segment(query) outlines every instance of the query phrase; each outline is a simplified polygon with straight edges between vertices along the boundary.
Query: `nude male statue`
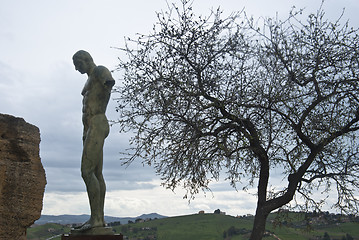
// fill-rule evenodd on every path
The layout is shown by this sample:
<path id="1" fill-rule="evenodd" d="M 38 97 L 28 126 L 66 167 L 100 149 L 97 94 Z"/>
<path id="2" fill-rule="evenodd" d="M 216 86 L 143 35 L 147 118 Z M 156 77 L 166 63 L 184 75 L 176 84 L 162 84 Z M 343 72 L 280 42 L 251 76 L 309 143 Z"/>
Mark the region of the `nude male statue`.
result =
<path id="1" fill-rule="evenodd" d="M 79 228 L 78 231 L 86 231 L 93 228 L 98 228 L 105 227 L 104 214 L 104 203 L 106 187 L 102 173 L 103 163 L 103 148 L 105 139 L 109 133 L 109 125 L 105 114 L 112 88 L 115 82 L 111 75 L 110 71 L 105 66 L 96 66 L 92 58 L 88 52 L 81 50 L 74 54 L 73 58 L 73 62 L 76 70 L 83 74 L 87 73 L 88 79 L 82 91 L 83 99 L 82 120 L 84 129 L 83 134 L 83 149 L 81 165 L 81 169 L 82 177 L 86 185 L 90 205 L 91 213 L 90 219 Z"/>

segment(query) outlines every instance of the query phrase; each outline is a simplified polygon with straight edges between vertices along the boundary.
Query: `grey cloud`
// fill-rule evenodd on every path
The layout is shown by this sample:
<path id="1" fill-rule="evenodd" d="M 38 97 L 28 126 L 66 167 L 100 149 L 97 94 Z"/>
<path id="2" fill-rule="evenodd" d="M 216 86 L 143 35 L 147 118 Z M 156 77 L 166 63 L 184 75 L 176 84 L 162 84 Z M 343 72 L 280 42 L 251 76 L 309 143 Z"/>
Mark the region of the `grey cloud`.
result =
<path id="1" fill-rule="evenodd" d="M 79 169 L 75 169 L 69 168 L 71 169 L 59 168 L 49 167 L 47 168 L 46 169 L 46 173 L 47 181 L 46 192 L 81 192 L 86 191 L 85 186 L 81 178 L 81 175 Z"/>
<path id="2" fill-rule="evenodd" d="M 140 190 L 153 189 L 158 186 L 152 183 L 144 182 L 126 181 L 107 181 L 106 177 L 105 176 L 107 188 L 108 191 L 123 190 Z"/>

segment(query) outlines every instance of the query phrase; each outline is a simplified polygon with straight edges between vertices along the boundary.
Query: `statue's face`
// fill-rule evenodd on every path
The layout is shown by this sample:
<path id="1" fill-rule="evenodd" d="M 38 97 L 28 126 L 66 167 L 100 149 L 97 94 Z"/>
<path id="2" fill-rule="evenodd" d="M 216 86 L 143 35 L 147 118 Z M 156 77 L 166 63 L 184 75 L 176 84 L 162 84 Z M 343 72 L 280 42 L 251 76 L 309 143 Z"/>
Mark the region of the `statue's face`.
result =
<path id="1" fill-rule="evenodd" d="M 76 70 L 80 72 L 82 74 L 87 73 L 89 66 L 89 64 L 85 61 L 84 60 L 79 58 L 75 58 L 73 61 L 74 65 Z"/>

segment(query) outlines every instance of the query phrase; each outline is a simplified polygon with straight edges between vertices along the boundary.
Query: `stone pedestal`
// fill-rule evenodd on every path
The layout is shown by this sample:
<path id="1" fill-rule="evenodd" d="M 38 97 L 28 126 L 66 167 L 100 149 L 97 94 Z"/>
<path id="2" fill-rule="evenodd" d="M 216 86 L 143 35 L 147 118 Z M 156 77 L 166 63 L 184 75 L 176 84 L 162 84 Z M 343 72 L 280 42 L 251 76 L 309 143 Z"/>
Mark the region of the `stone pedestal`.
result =
<path id="1" fill-rule="evenodd" d="M 70 235 L 76 236 L 79 235 L 114 235 L 114 233 L 111 227 L 94 227 L 96 228 L 91 228 L 86 230 L 76 229 L 72 229 L 70 233 Z"/>
<path id="2" fill-rule="evenodd" d="M 123 236 L 122 234 L 108 235 L 78 235 L 64 234 L 63 236 L 62 234 L 61 240 L 123 240 Z"/>
<path id="3" fill-rule="evenodd" d="M 71 234 L 63 234 L 61 240 L 123 240 L 123 235 L 121 234 L 114 234 L 114 233 L 111 227 L 98 227 L 94 228 L 91 228 L 87 230 L 72 229 L 70 233 Z"/>

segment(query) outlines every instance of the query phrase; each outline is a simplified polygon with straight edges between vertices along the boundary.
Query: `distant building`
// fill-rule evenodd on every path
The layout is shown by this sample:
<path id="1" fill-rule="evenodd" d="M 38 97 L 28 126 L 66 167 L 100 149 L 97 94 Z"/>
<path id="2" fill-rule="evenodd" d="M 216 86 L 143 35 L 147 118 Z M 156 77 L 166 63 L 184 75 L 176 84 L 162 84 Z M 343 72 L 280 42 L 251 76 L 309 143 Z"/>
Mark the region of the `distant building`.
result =
<path id="1" fill-rule="evenodd" d="M 198 214 L 204 214 L 206 212 L 202 210 L 201 211 L 200 210 Z"/>
<path id="2" fill-rule="evenodd" d="M 135 223 L 142 223 L 146 221 L 143 219 L 139 218 L 135 220 Z"/>
<path id="3" fill-rule="evenodd" d="M 214 211 L 214 214 L 217 214 L 226 215 L 226 212 L 223 212 L 219 209 L 218 209 Z"/>

